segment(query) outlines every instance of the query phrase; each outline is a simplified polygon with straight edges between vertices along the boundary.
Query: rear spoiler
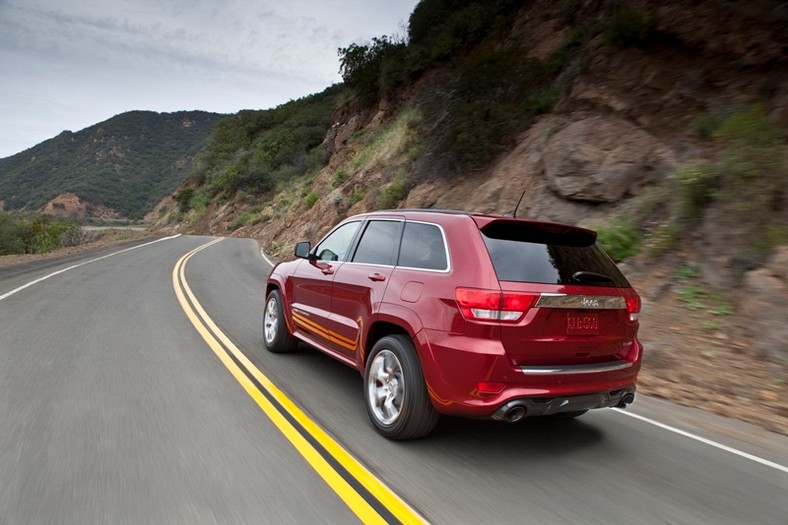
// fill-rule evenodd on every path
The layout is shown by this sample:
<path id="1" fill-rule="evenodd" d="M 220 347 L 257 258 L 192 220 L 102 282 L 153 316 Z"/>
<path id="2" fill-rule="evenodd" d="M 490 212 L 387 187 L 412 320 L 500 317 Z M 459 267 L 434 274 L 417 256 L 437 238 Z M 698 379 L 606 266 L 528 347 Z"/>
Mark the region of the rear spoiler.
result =
<path id="1" fill-rule="evenodd" d="M 497 218 L 486 216 L 472 216 L 482 233 L 489 238 L 552 245 L 583 247 L 592 246 L 596 241 L 597 235 L 595 231 L 568 225 L 556 223 L 531 221 L 508 218 Z"/>

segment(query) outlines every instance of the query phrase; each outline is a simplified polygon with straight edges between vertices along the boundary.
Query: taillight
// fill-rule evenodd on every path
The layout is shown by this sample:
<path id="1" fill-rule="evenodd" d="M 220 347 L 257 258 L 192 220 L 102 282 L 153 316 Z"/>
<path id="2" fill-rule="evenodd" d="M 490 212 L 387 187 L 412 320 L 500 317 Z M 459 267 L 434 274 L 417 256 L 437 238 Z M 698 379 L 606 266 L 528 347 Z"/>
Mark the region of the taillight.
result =
<path id="1" fill-rule="evenodd" d="M 641 308 L 641 300 L 638 294 L 634 290 L 626 295 L 625 299 L 630 322 L 633 322 L 639 320 L 639 315 Z"/>
<path id="2" fill-rule="evenodd" d="M 464 288 L 457 288 L 455 294 L 456 300 L 465 318 L 480 320 L 496 320 L 510 322 L 519 321 L 524 315 L 537 301 L 539 294 L 535 294 Z"/>

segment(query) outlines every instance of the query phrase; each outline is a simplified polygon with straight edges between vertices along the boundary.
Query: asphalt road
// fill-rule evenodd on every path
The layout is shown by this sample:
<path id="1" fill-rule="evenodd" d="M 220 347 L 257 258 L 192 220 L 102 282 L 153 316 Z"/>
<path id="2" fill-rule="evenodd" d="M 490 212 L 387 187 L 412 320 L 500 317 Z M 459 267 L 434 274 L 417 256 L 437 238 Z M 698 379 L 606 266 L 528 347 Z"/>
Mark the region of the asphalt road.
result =
<path id="1" fill-rule="evenodd" d="M 203 236 L 166 239 L 89 263 L 100 254 L 87 254 L 45 264 L 0 268 L 0 524 L 43 523 L 356 523 L 357 516 L 316 472 L 216 356 L 184 312 L 173 288 L 173 269 L 184 254 L 212 240 Z M 229 339 L 301 409 L 430 523 L 788 524 L 788 438 L 733 421 L 643 397 L 628 411 L 648 421 L 613 410 L 596 411 L 570 422 L 527 421 L 517 425 L 444 418 L 430 438 L 401 443 L 387 441 L 374 432 L 363 407 L 361 379 L 357 373 L 308 348 L 289 355 L 271 355 L 262 349 L 263 284 L 270 269 L 252 240 L 226 239 L 191 256 L 183 275 L 202 307 Z M 707 440 L 703 441 L 648 422 L 656 421 Z M 21 290 L 26 283 L 52 276 Z"/>

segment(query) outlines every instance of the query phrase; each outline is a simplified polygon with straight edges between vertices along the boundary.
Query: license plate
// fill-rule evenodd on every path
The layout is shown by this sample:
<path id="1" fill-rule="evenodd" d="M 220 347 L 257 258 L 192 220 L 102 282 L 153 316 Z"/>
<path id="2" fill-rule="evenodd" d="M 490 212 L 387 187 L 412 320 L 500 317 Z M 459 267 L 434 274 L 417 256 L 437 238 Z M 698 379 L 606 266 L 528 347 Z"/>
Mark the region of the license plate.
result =
<path id="1" fill-rule="evenodd" d="M 567 335 L 596 335 L 599 331 L 599 313 L 567 313 Z"/>

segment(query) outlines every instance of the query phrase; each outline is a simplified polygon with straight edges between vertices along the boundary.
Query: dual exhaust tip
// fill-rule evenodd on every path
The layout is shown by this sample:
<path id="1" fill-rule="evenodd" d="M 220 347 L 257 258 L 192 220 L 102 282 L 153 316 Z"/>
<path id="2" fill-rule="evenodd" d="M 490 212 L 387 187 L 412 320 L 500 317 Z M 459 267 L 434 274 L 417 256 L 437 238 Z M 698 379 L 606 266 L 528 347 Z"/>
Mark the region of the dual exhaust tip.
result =
<path id="1" fill-rule="evenodd" d="M 501 408 L 497 413 L 493 415 L 493 418 L 510 423 L 515 423 L 520 421 L 528 415 L 528 409 L 525 401 L 513 401 Z M 635 392 L 625 392 L 617 403 L 613 405 L 609 404 L 603 404 L 600 406 L 612 406 L 623 409 L 627 407 L 634 402 L 635 396 Z M 543 415 L 538 409 L 534 415 Z"/>

